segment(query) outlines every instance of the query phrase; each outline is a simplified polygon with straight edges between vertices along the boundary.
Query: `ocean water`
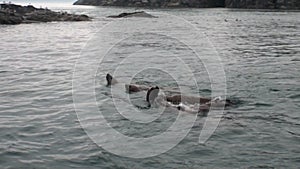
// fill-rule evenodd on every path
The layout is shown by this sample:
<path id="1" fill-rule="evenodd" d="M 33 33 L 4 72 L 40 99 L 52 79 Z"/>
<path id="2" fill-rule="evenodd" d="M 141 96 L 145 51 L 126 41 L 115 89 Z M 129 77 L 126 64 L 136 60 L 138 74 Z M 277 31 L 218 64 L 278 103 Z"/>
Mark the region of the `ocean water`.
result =
<path id="1" fill-rule="evenodd" d="M 300 12 L 236 10 L 224 9 L 166 9 L 146 10 L 154 14 L 166 14 L 178 16 L 191 23 L 210 40 L 210 44 L 221 59 L 226 75 L 227 98 L 234 100 L 236 105 L 225 110 L 217 129 L 205 144 L 198 144 L 199 135 L 206 118 L 199 116 L 188 135 L 177 145 L 169 151 L 154 157 L 138 159 L 124 157 L 112 154 L 94 143 L 88 136 L 80 124 L 74 106 L 72 83 L 76 63 L 82 56 L 82 52 L 100 29 L 114 20 L 105 16 L 136 10 L 129 8 L 67 6 L 50 5 L 50 8 L 58 11 L 65 10 L 69 12 L 87 14 L 93 17 L 93 22 L 61 22 L 0 26 L 0 140 L 0 168 L 166 168 L 298 168 L 300 164 L 300 72 L 300 19 Z M 104 101 L 110 100 L 110 89 L 105 87 L 105 73 L 114 71 L 114 65 L 119 65 L 126 53 L 122 48 L 127 45 L 132 50 L 140 50 L 141 46 L 131 44 L 139 40 L 145 45 L 141 47 L 146 49 L 150 41 L 156 41 L 151 45 L 160 44 L 158 48 L 168 49 L 173 46 L 171 53 L 161 51 L 158 56 L 162 59 L 155 63 L 181 74 L 170 59 L 174 53 L 182 56 L 181 60 L 188 60 L 189 51 L 177 47 L 173 40 L 147 33 L 146 37 L 140 36 L 127 41 L 111 53 L 112 60 L 104 60 L 103 67 L 98 68 L 95 80 L 95 93 L 99 108 L 113 128 L 128 136 L 139 137 L 150 137 L 165 131 L 176 119 L 177 114 L 166 113 L 157 120 L 149 124 L 132 123 L 116 113 L 114 107 Z M 144 84 L 176 87 L 174 80 L 165 73 L 149 70 L 136 75 L 133 81 Z M 199 93 L 204 96 L 210 96 L 212 90 L 204 64 L 190 63 L 199 81 Z M 134 55 L 135 61 L 121 64 L 126 68 L 137 67 L 145 61 Z M 143 105 L 144 93 L 130 95 L 133 104 Z M 175 34 L 181 31 L 175 26 L 171 31 Z M 137 53 L 141 56 L 151 53 L 146 51 Z M 138 150 L 142 155 L 145 151 L 141 146 Z M 162 18 L 148 19 L 153 23 Z M 164 23 L 172 23 L 167 18 Z M 181 27 L 184 23 L 176 22 Z M 132 25 L 131 30 L 138 26 Z M 86 104 L 83 99 L 78 101 Z"/>

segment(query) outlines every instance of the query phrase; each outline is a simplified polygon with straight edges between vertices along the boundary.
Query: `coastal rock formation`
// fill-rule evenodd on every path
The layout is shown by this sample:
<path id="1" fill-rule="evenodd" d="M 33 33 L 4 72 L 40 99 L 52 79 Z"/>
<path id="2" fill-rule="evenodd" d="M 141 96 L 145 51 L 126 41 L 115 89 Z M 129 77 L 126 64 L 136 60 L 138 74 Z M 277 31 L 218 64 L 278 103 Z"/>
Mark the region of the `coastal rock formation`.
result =
<path id="1" fill-rule="evenodd" d="M 139 12 L 124 13 L 122 13 L 118 15 L 108 16 L 108 17 L 113 18 L 117 18 L 132 17 L 143 17 L 150 18 L 154 18 L 156 17 L 143 11 L 137 11 Z"/>
<path id="2" fill-rule="evenodd" d="M 30 23 L 41 22 L 62 21 L 87 21 L 91 19 L 88 16 L 84 15 L 79 15 L 69 14 L 65 12 L 55 12 L 48 9 L 38 8 L 36 8 L 30 5 L 26 6 L 17 5 L 13 4 L 0 4 L 0 24 L 13 24 Z"/>
<path id="3" fill-rule="evenodd" d="M 300 1 L 298 0 L 226 0 L 225 2 L 225 6 L 229 8 L 240 8 L 257 9 L 300 9 Z"/>
<path id="4" fill-rule="evenodd" d="M 84 5 L 107 6 L 118 6 L 141 7 L 156 7 L 161 8 L 182 7 L 204 8 L 206 7 L 220 7 L 237 8 L 241 8 L 264 9 L 300 9 L 300 0 L 79 0 L 74 3 L 74 5 Z"/>
<path id="5" fill-rule="evenodd" d="M 13 14 L 15 13 L 10 13 L 4 12 L 0 10 L 0 24 L 20 24 L 23 20 L 23 18 L 21 16 L 17 15 Z"/>
<path id="6" fill-rule="evenodd" d="M 121 6 L 142 7 L 157 7 L 161 8 L 182 7 L 193 7 L 197 8 L 214 7 L 224 7 L 225 1 L 226 0 L 79 0 L 74 3 L 74 5 L 85 5 L 106 6 Z"/>

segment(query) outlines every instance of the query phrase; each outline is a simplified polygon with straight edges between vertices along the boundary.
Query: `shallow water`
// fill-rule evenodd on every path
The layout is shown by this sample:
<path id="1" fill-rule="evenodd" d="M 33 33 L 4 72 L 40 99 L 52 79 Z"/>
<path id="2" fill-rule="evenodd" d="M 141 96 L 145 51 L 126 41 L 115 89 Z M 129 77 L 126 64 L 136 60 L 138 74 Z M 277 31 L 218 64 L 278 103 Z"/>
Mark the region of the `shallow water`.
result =
<path id="1" fill-rule="evenodd" d="M 205 117 L 199 117 L 187 137 L 171 150 L 158 156 L 144 159 L 134 159 L 117 156 L 110 153 L 95 144 L 86 134 L 79 124 L 73 104 L 72 91 L 72 78 L 76 61 L 87 42 L 99 29 L 112 20 L 104 16 L 131 10 L 127 8 L 80 7 L 51 7 L 55 10 L 65 10 L 72 12 L 89 14 L 95 18 L 92 22 L 61 22 L 7 26 L 0 25 L 1 48 L 0 53 L 0 141 L 0 162 L 1 168 L 233 168 L 298 168 L 300 161 L 300 116 L 299 112 L 300 90 L 300 76 L 299 69 L 300 45 L 299 12 L 275 12 L 232 10 L 226 9 L 194 9 L 150 10 L 150 12 L 161 12 L 182 17 L 193 24 L 209 38 L 222 60 L 226 74 L 227 86 L 227 97 L 238 101 L 237 106 L 227 109 L 217 129 L 207 143 L 203 145 L 198 143 L 199 134 L 204 122 Z M 123 117 L 114 113 L 114 109 L 107 105 L 100 104 L 99 108 L 105 114 L 107 119 L 115 129 L 129 136 L 142 137 L 150 137 L 166 130 L 174 121 L 177 114 L 167 113 L 154 122 L 144 126 L 136 123 L 131 123 Z M 172 78 L 163 73 L 158 75 L 155 71 L 137 75 L 134 80 L 144 84 L 153 84 L 176 87 L 175 83 Z M 107 67 L 98 70 L 96 82 L 96 98 L 99 103 L 109 98 L 109 89 L 105 88 L 103 79 L 106 72 L 113 71 L 113 67 L 106 63 Z M 199 80 L 203 80 L 199 87 L 200 94 L 208 97 L 212 91 L 203 64 L 194 70 L 199 73 Z M 145 104 L 139 100 L 144 94 L 135 94 L 131 96 L 134 104 Z M 170 58 L 170 53 L 160 52 L 163 59 Z M 173 66 L 172 62 L 166 62 L 162 62 L 163 66 Z M 112 65 L 120 62 L 121 58 L 110 61 Z M 179 49 L 172 52 L 185 52 Z M 138 150 L 143 152 L 142 148 Z"/>

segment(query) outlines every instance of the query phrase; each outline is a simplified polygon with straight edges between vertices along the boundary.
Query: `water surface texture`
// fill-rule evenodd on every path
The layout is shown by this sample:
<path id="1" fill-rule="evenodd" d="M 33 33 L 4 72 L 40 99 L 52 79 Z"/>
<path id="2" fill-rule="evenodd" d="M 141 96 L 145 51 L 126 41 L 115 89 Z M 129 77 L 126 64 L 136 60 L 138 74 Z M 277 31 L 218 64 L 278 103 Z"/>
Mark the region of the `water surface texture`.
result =
<path id="1" fill-rule="evenodd" d="M 110 153 L 98 146 L 89 138 L 81 127 L 74 110 L 72 94 L 72 77 L 76 61 L 87 42 L 102 27 L 113 20 L 105 17 L 134 9 L 122 8 L 84 7 L 50 7 L 55 10 L 64 10 L 91 15 L 95 19 L 90 22 L 60 22 L 6 26 L 0 25 L 0 132 L 0 168 L 132 168 L 298 168 L 300 164 L 300 116 L 299 112 L 300 104 L 300 12 L 280 12 L 250 11 L 223 9 L 192 9 L 152 10 L 182 17 L 194 25 L 209 38 L 222 60 L 226 74 L 227 86 L 227 97 L 236 100 L 238 105 L 224 111 L 224 115 L 216 131 L 206 144 L 198 144 L 199 135 L 205 118 L 199 117 L 191 131 L 183 141 L 171 150 L 158 156 L 144 159 L 134 159 L 117 156 Z M 131 123 L 123 117 L 115 114 L 115 109 L 110 106 L 101 106 L 98 108 L 105 113 L 108 120 L 115 129 L 129 136 L 142 137 L 150 137 L 163 131 L 174 122 L 176 115 L 170 113 L 162 116 L 159 120 L 145 126 Z M 134 80 L 144 84 L 148 83 L 147 79 L 152 79 L 157 85 L 176 87 L 174 80 L 165 74 L 150 71 L 139 74 Z M 105 73 L 113 70 L 108 65 L 105 72 L 98 70 L 96 82 L 96 96 L 98 103 L 110 97 L 104 94 L 109 92 L 102 78 Z M 200 86 L 200 93 L 205 96 L 209 96 L 211 88 L 203 64 L 194 70 L 199 73 L 199 78 L 203 80 Z M 170 58 L 171 53 L 160 52 L 163 64 L 173 66 L 164 62 L 163 58 Z M 132 96 L 134 104 L 142 104 L 138 98 L 144 97 L 137 94 Z M 121 61 L 115 58 L 111 63 L 115 64 Z M 151 35 L 147 34 L 147 38 L 151 40 Z M 134 64 L 127 64 L 129 68 Z M 185 51 L 178 48 L 179 52 Z M 144 149 L 140 148 L 141 154 Z"/>

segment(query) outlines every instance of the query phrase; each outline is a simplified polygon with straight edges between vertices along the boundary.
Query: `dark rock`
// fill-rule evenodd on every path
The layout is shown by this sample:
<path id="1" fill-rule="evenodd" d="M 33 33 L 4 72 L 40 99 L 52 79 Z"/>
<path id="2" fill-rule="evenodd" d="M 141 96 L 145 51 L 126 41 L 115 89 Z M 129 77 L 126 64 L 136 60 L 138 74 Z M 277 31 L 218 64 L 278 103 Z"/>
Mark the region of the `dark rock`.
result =
<path id="1" fill-rule="evenodd" d="M 225 0 L 225 6 L 229 8 L 240 8 L 257 9 L 300 9 L 300 1 L 298 0 Z"/>
<path id="2" fill-rule="evenodd" d="M 10 24 L 31 23 L 41 22 L 62 21 L 88 21 L 91 19 L 86 15 L 81 15 L 69 14 L 65 12 L 56 12 L 46 9 L 40 8 L 36 8 L 30 5 L 28 6 L 23 6 L 12 4 L 0 4 L 0 24 Z"/>
<path id="3" fill-rule="evenodd" d="M 120 6 L 143 7 L 157 7 L 162 8 L 191 7 L 195 8 L 216 7 L 241 8 L 265 9 L 300 9 L 300 0 L 79 0 L 74 3 L 74 5 L 84 5 L 107 6 Z"/>
<path id="4" fill-rule="evenodd" d="M 20 24 L 23 20 L 24 19 L 20 16 L 15 15 L 10 13 L 7 13 L 0 11 L 0 24 Z"/>
<path id="5" fill-rule="evenodd" d="M 150 18 L 154 18 L 156 17 L 143 11 L 137 11 L 139 12 L 126 13 L 122 13 L 118 15 L 110 16 L 107 17 L 113 18 L 117 18 L 132 17 L 145 17 Z"/>
<path id="6" fill-rule="evenodd" d="M 79 0 L 74 3 L 74 5 L 85 5 L 106 6 L 122 6 L 141 7 L 154 7 L 167 8 L 188 7 L 224 7 L 225 3 L 225 0 Z"/>

